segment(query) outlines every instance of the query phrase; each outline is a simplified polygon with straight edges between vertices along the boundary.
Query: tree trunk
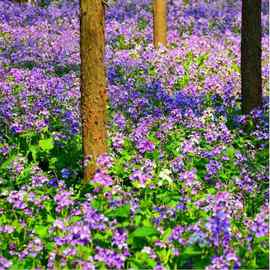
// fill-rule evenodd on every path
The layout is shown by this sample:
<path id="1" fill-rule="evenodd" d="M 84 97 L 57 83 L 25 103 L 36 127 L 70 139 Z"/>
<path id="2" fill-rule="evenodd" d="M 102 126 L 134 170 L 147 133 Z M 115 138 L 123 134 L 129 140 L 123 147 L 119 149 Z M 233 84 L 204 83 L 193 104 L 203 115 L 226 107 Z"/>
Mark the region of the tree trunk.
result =
<path id="1" fill-rule="evenodd" d="M 106 103 L 107 99 L 104 57 L 104 46 L 105 41 L 104 32 L 104 9 L 102 0 L 81 0 L 80 3 L 81 18 L 80 25 L 80 45 L 81 67 L 81 108 L 82 130 L 83 151 L 84 159 L 84 182 L 88 181 L 93 177 L 96 167 L 96 160 L 98 156 L 106 152 Z M 87 166 L 85 162 L 89 159 Z"/>
<path id="2" fill-rule="evenodd" d="M 245 114 L 249 113 L 253 109 L 262 105 L 262 89 L 261 66 L 261 0 L 242 0 L 242 18 L 241 41 L 241 81 L 242 103 L 242 112 Z"/>
<path id="3" fill-rule="evenodd" d="M 165 46 L 167 45 L 167 15 L 166 0 L 153 0 L 153 20 L 154 36 L 153 34 L 154 45 L 156 48 L 161 44 Z"/>
<path id="4" fill-rule="evenodd" d="M 33 0 L 15 0 L 16 3 L 21 3 L 19 4 L 28 3 L 34 5 L 35 3 L 35 1 Z"/>

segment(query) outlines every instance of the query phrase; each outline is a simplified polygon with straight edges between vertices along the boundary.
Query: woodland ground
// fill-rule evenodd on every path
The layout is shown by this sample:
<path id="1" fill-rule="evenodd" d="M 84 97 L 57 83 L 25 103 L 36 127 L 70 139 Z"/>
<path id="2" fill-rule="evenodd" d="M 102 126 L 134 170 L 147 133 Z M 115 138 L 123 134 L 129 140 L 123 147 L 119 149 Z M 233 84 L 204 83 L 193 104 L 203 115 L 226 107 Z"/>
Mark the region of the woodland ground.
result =
<path id="1" fill-rule="evenodd" d="M 7 0 L 1 0 L 0 6 L 0 269 L 191 269 L 268 269 L 268 81 L 268 1 L 263 1 L 263 69 L 264 107 L 245 116 L 240 113 L 240 1 L 168 0 L 168 48 L 154 49 L 152 45 L 152 17 L 150 0 L 119 1 L 106 9 L 106 62 L 109 98 L 108 115 L 108 133 L 109 153 L 99 158 L 99 170 L 87 186 L 82 185 L 82 165 L 79 104 L 80 99 L 79 84 L 79 6 L 77 2 L 68 1 L 43 7 L 14 4 Z"/>

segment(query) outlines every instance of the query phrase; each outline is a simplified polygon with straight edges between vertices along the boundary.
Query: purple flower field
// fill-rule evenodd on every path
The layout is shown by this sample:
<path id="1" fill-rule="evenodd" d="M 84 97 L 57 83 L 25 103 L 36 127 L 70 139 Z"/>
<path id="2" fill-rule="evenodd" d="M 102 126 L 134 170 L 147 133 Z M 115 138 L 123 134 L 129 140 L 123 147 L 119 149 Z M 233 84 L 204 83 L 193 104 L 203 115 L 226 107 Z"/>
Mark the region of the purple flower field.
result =
<path id="1" fill-rule="evenodd" d="M 79 0 L 52 1 L 43 7 L 0 0 L 0 269 L 90 269 L 195 269 L 218 270 L 241 269 L 269 269 L 269 263 L 268 189 L 269 175 L 269 121 L 268 117 L 269 73 L 268 1 L 262 0 L 262 15 L 263 33 L 262 42 L 263 108 L 242 116 L 240 106 L 240 44 L 241 0 L 168 0 L 168 47 L 153 48 L 152 42 L 152 13 L 150 0 L 126 0 L 110 1 L 106 10 L 106 64 L 109 100 L 108 113 L 108 127 L 109 153 L 98 158 L 98 170 L 88 185 L 82 184 L 82 147 L 80 113 L 80 57 Z"/>

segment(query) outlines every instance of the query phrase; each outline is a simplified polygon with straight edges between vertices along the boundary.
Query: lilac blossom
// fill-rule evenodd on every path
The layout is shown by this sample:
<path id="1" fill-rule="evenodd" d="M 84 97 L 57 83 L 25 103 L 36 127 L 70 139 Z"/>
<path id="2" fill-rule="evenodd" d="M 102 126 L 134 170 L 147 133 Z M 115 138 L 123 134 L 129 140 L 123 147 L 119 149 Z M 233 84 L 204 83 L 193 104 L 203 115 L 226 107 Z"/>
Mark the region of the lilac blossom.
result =
<path id="1" fill-rule="evenodd" d="M 57 212 L 61 212 L 64 209 L 73 205 L 74 203 L 73 199 L 70 197 L 74 194 L 70 191 L 68 191 L 62 190 L 60 194 L 59 192 L 55 197 L 54 199 L 57 205 L 56 210 Z"/>
<path id="2" fill-rule="evenodd" d="M 92 181 L 99 184 L 103 186 L 111 186 L 113 184 L 113 180 L 111 176 L 106 173 L 107 172 L 100 170 L 102 171 L 97 171 L 94 176 Z"/>
<path id="3" fill-rule="evenodd" d="M 116 269 L 121 269 L 124 267 L 124 263 L 126 259 L 126 258 L 124 255 L 118 254 L 111 250 L 99 247 L 97 247 L 95 256 L 94 257 L 95 260 L 98 261 L 104 262 L 108 267 Z"/>
<path id="4" fill-rule="evenodd" d="M 0 264 L 1 268 L 6 269 L 10 268 L 12 264 L 12 263 L 4 257 L 0 256 Z"/>
<path id="5" fill-rule="evenodd" d="M 127 232 L 126 232 L 122 230 L 118 229 L 116 230 L 115 230 L 112 241 L 113 245 L 114 245 L 118 248 L 121 249 L 125 248 L 126 250 L 128 247 L 126 242 L 127 240 Z"/>
<path id="6" fill-rule="evenodd" d="M 109 1 L 105 17 L 106 38 L 105 61 L 107 71 L 109 100 L 108 129 L 112 144 L 110 152 L 97 158 L 98 169 L 88 185 L 81 189 L 79 166 L 67 159 L 62 166 L 55 152 L 68 156 L 74 154 L 69 147 L 78 146 L 81 126 L 80 115 L 79 1 L 51 1 L 45 9 L 37 4 L 20 4 L 10 1 L 0 1 L 0 51 L 0 140 L 1 187 L 0 214 L 4 221 L 0 228 L 0 241 L 7 242 L 6 248 L 0 258 L 0 268 L 8 269 L 14 260 L 22 268 L 26 257 L 38 269 L 72 268 L 93 269 L 100 267 L 122 269 L 130 265 L 125 263 L 128 257 L 135 258 L 134 248 L 128 239 L 129 228 L 136 229 L 143 225 L 152 226 L 161 233 L 139 250 L 148 254 L 153 260 L 153 268 L 157 270 L 176 267 L 174 257 L 183 255 L 182 251 L 194 245 L 212 257 L 211 264 L 205 269 L 225 269 L 240 268 L 240 261 L 248 258 L 257 242 L 264 248 L 268 233 L 267 185 L 269 178 L 265 162 L 260 156 L 267 146 L 269 124 L 266 114 L 268 102 L 267 93 L 269 81 L 268 2 L 262 0 L 262 77 L 264 104 L 261 110 L 255 110 L 246 116 L 230 115 L 238 112 L 240 92 L 240 57 L 241 1 L 222 1 L 190 0 L 188 4 L 181 0 L 168 1 L 168 47 L 154 48 L 152 44 L 152 15 L 151 0 Z M 38 141 L 50 134 L 55 142 L 55 151 L 42 152 Z M 130 218 L 112 218 L 109 214 L 127 203 L 130 207 Z M 126 149 L 129 155 L 119 173 L 113 171 L 112 162 L 126 157 Z M 40 239 L 33 236 L 37 226 L 49 226 L 48 233 Z M 155 184 L 161 176 L 167 178 L 171 185 L 165 189 Z M 171 139 L 175 140 L 174 149 L 166 150 Z M 49 153 L 49 168 L 39 159 L 45 157 L 45 162 Z M 253 214 L 249 213 L 250 202 L 256 205 Z M 24 139 L 31 148 L 29 152 L 25 153 Z M 207 179 L 217 178 L 215 185 L 210 185 Z M 135 181 L 139 182 L 140 189 L 131 187 Z M 217 177 L 221 169 L 227 177 Z M 84 166 L 94 157 L 86 157 Z M 78 182 L 68 181 L 71 175 Z M 233 149 L 232 153 L 227 154 L 227 149 Z M 45 266 L 43 257 L 49 260 Z M 162 254 L 165 249 L 169 257 Z"/>

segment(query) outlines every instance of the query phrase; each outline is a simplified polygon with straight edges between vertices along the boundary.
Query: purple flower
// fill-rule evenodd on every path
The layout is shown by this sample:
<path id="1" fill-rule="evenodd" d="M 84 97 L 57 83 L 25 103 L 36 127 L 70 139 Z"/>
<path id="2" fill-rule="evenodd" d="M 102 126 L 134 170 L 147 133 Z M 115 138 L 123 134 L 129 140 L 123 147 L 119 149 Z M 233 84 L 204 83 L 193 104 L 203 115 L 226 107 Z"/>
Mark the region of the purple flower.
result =
<path id="1" fill-rule="evenodd" d="M 5 144 L 6 145 L 0 146 L 0 152 L 3 156 L 7 156 L 7 155 L 9 152 L 11 150 L 9 145 Z"/>
<path id="2" fill-rule="evenodd" d="M 140 153 L 144 154 L 142 153 L 149 152 L 153 152 L 155 148 L 155 146 L 151 141 L 147 140 L 142 140 L 137 143 L 137 147 L 140 152 Z"/>
<path id="3" fill-rule="evenodd" d="M 64 168 L 61 170 L 61 174 L 64 179 L 68 179 L 71 174 L 70 170 L 66 168 Z"/>
<path id="4" fill-rule="evenodd" d="M 169 238 L 169 241 L 176 241 L 180 243 L 180 244 L 184 244 L 185 242 L 185 241 L 182 237 L 183 234 L 185 230 L 182 226 L 178 225 L 180 226 L 176 226 L 173 230 Z"/>
<path id="5" fill-rule="evenodd" d="M 103 186 L 111 186 L 113 184 L 113 180 L 111 176 L 109 175 L 104 171 L 97 171 L 94 176 L 93 179 L 93 181 L 94 183 L 98 183 L 102 185 Z"/>
<path id="6" fill-rule="evenodd" d="M 166 268 L 161 265 L 162 264 L 158 264 L 152 269 L 155 270 L 165 270 Z"/>
<path id="7" fill-rule="evenodd" d="M 142 186 L 144 186 L 147 180 L 151 178 L 151 176 L 147 174 L 146 175 L 143 171 L 139 170 L 134 170 L 132 174 L 131 173 L 130 178 L 131 180 L 135 180 L 139 181 Z"/>
<path id="8" fill-rule="evenodd" d="M 268 224 L 269 220 L 269 209 L 267 205 L 263 205 L 260 210 L 260 211 L 253 220 L 248 220 L 246 223 L 247 229 L 248 227 L 252 234 L 259 238 L 260 237 L 268 237 L 269 233 L 269 228 Z"/>
<path id="9" fill-rule="evenodd" d="M 13 227 L 9 225 L 3 225 L 5 226 L 0 226 L 0 233 L 3 233 L 10 234 L 15 230 L 14 227 Z"/>
<path id="10" fill-rule="evenodd" d="M 115 135 L 112 139 L 112 144 L 115 150 L 119 152 L 120 151 L 122 150 L 124 143 L 125 136 L 121 133 L 117 133 L 116 136 Z"/>
<path id="11" fill-rule="evenodd" d="M 48 183 L 48 178 L 46 176 L 42 175 L 33 175 L 32 178 L 32 184 L 34 187 L 38 187 L 42 186 L 46 183 Z"/>
<path id="12" fill-rule="evenodd" d="M 73 245 L 78 244 L 84 244 L 84 245 L 90 242 L 91 240 L 91 232 L 88 225 L 83 225 L 79 222 L 77 223 L 73 225 L 68 228 L 67 229 L 71 237 L 71 242 Z"/>
<path id="13" fill-rule="evenodd" d="M 52 178 L 48 183 L 50 186 L 57 187 L 58 185 L 58 178 Z"/>
<path id="14" fill-rule="evenodd" d="M 157 256 L 152 248 L 147 246 L 144 246 L 144 247 L 141 252 L 144 252 L 148 254 L 150 258 L 155 259 L 157 258 Z"/>
<path id="15" fill-rule="evenodd" d="M 68 207 L 73 205 L 74 203 L 73 199 L 70 197 L 74 194 L 70 191 L 62 190 L 59 190 L 59 193 L 55 195 L 54 199 L 57 205 L 56 208 L 56 212 L 60 212 L 64 209 Z"/>
<path id="16" fill-rule="evenodd" d="M 28 213 L 28 209 L 26 203 L 24 202 L 24 198 L 26 194 L 24 191 L 11 191 L 7 199 L 8 202 L 15 208 L 20 209 L 27 213 Z"/>
<path id="17" fill-rule="evenodd" d="M 231 232 L 230 221 L 228 217 L 228 215 L 221 211 L 220 211 L 208 219 L 208 223 L 206 224 L 206 228 L 208 229 L 210 234 L 209 238 L 213 245 L 217 247 L 222 246 L 225 250 L 228 246 L 232 236 Z"/>
<path id="18" fill-rule="evenodd" d="M 193 182 L 195 182 L 197 178 L 196 171 L 196 169 L 193 169 L 189 171 L 186 171 L 180 174 L 179 178 L 185 182 L 187 186 L 192 186 Z"/>
<path id="19" fill-rule="evenodd" d="M 31 240 L 23 250 L 19 253 L 19 257 L 21 260 L 28 256 L 35 257 L 43 250 L 43 246 L 42 241 L 38 238 L 34 238 L 36 239 Z"/>
<path id="20" fill-rule="evenodd" d="M 118 127 L 119 128 L 122 130 L 124 129 L 126 125 L 126 121 L 124 116 L 122 116 L 124 115 L 120 113 L 116 113 L 113 119 L 114 122 Z"/>
<path id="21" fill-rule="evenodd" d="M 88 270 L 94 270 L 96 269 L 94 264 L 93 261 L 92 261 L 76 260 L 75 263 L 76 261 L 76 265 L 79 269 Z"/>
<path id="22" fill-rule="evenodd" d="M 84 220 L 88 227 L 92 230 L 104 231 L 106 229 L 108 221 L 108 218 L 104 216 L 104 215 L 97 212 L 89 203 L 90 202 L 84 202 L 81 206 L 82 211 L 84 218 Z"/>
<path id="23" fill-rule="evenodd" d="M 221 167 L 221 165 L 218 161 L 214 160 L 210 160 L 206 167 L 207 168 L 207 172 L 209 176 L 215 175 Z"/>
<path id="24" fill-rule="evenodd" d="M 121 249 L 125 248 L 126 250 L 128 247 L 126 242 L 127 240 L 127 232 L 124 231 L 120 229 L 119 229 L 115 230 L 115 231 L 113 235 L 112 241 L 113 245 L 114 245 L 118 248 Z"/>
<path id="25" fill-rule="evenodd" d="M 181 172 L 182 171 L 184 167 L 184 163 L 182 158 L 180 157 L 178 157 L 174 159 L 171 163 L 172 170 L 177 173 Z"/>
<path id="26" fill-rule="evenodd" d="M 9 269 L 7 268 L 11 267 L 12 263 L 4 257 L 0 256 L 0 267 L 3 269 Z"/>
<path id="27" fill-rule="evenodd" d="M 107 169 L 111 167 L 112 167 L 112 159 L 109 155 L 105 154 L 101 155 L 100 155 L 97 160 L 98 165 L 102 168 Z"/>
<path id="28" fill-rule="evenodd" d="M 126 258 L 124 255 L 118 254 L 112 250 L 99 247 L 97 247 L 96 250 L 95 257 L 94 255 L 94 260 L 104 262 L 108 267 L 116 269 L 120 269 L 124 268 L 124 263 L 126 259 Z"/>
<path id="29" fill-rule="evenodd" d="M 181 149 L 184 154 L 187 153 L 194 153 L 196 149 L 193 142 L 189 140 L 188 140 L 184 142 L 183 141 L 181 148 Z"/>
<path id="30" fill-rule="evenodd" d="M 56 219 L 52 227 L 52 229 L 58 229 L 63 231 L 65 228 L 64 222 L 62 220 Z"/>
<path id="31" fill-rule="evenodd" d="M 206 270 L 220 270 L 220 269 L 224 270 L 235 269 L 239 269 L 240 265 L 241 265 L 240 262 L 239 258 L 237 257 L 234 251 L 228 251 L 226 254 L 218 257 L 217 256 L 213 257 L 210 265 L 206 267 Z"/>

